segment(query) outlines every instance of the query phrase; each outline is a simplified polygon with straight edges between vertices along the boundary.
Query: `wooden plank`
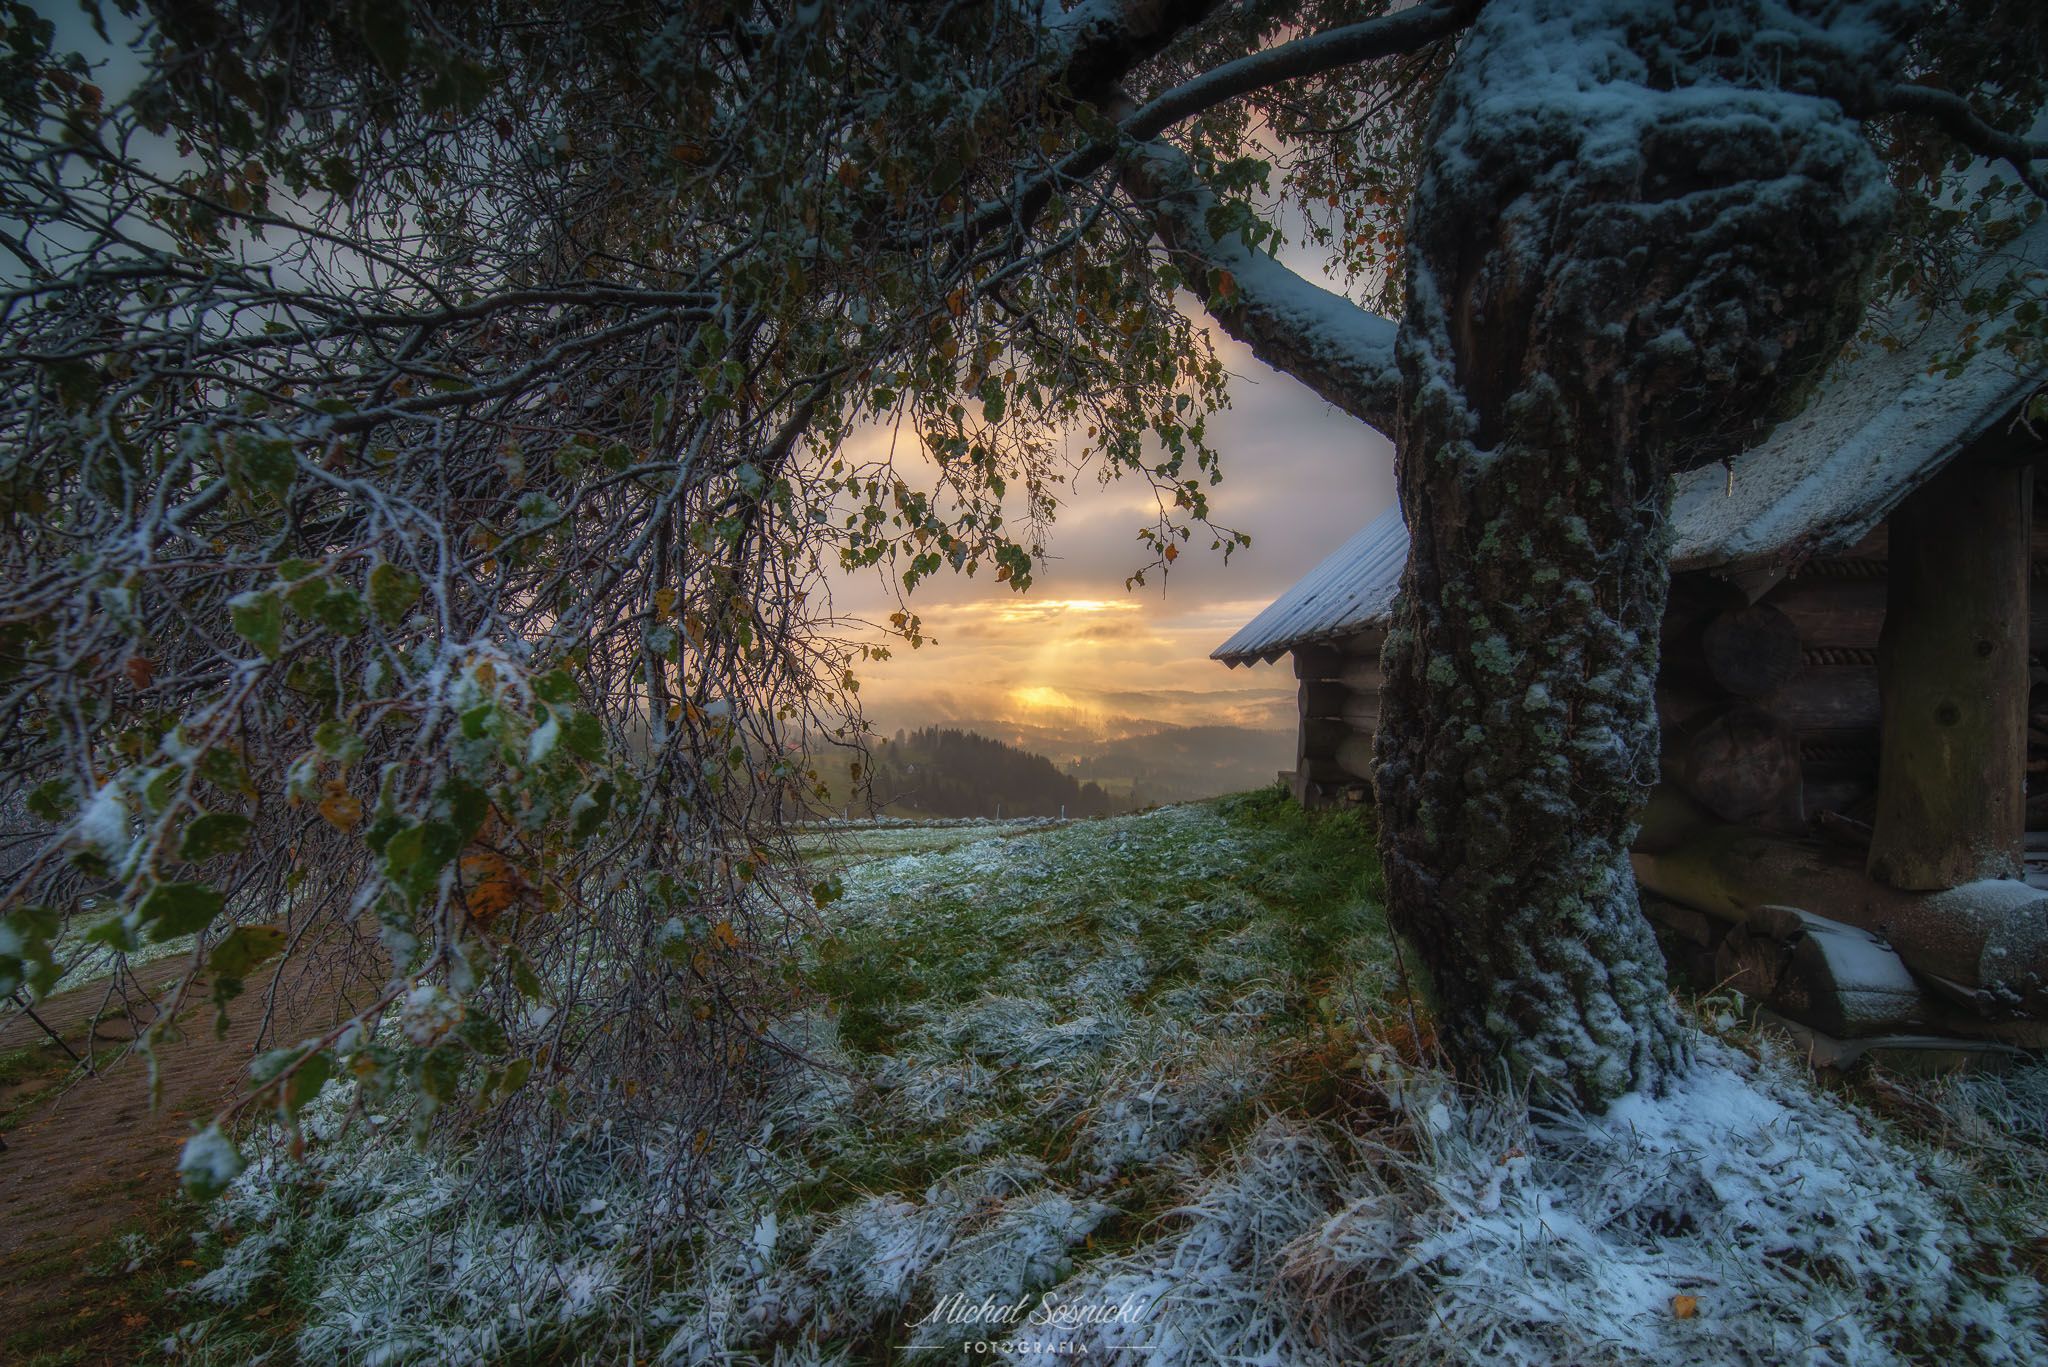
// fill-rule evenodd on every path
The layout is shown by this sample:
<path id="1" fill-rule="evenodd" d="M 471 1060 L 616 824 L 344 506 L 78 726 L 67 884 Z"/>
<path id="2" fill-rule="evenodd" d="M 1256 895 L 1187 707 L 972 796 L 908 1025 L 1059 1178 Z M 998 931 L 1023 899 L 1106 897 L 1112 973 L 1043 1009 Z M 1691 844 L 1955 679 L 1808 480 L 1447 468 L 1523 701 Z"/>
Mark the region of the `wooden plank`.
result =
<path id="1" fill-rule="evenodd" d="M 2027 638 L 2032 484 L 2031 466 L 1964 461 L 1947 468 L 1894 513 L 1885 629 L 1880 644 L 1879 674 L 1883 695 L 1879 792 L 1869 867 L 1872 877 L 1900 889 L 1933 890 L 2020 873 L 2025 816 L 2028 674 Z"/>

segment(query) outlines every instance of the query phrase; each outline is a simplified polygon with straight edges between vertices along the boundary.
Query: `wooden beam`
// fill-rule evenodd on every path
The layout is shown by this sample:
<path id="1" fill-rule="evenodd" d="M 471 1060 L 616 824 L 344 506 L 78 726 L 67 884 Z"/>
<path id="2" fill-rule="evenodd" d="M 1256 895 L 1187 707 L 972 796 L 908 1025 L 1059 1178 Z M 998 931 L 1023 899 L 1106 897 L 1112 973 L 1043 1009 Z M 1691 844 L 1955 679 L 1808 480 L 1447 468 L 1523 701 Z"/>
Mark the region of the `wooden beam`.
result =
<path id="1" fill-rule="evenodd" d="M 1893 515 L 1886 613 L 1877 666 L 1883 706 L 1878 799 L 1868 871 L 1890 887 L 1931 891 L 2022 871 L 2025 801 L 2028 600 L 2032 478 L 2030 466 L 1964 461 L 1951 465 Z"/>

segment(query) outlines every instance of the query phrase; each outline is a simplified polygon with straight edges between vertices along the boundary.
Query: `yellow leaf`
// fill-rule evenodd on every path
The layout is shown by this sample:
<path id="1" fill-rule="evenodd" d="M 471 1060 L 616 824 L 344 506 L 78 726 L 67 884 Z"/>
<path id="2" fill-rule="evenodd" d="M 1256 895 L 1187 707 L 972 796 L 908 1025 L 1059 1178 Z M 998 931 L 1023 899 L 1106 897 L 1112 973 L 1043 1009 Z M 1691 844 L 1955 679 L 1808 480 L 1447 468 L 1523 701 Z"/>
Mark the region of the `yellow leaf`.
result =
<path id="1" fill-rule="evenodd" d="M 363 805 L 360 799 L 348 793 L 337 784 L 332 786 L 317 806 L 318 812 L 329 824 L 342 831 L 353 829 L 362 819 Z"/>
<path id="2" fill-rule="evenodd" d="M 1674 1316 L 1679 1319 L 1691 1319 L 1697 1314 L 1698 1302 L 1696 1297 L 1684 1294 L 1673 1295 L 1671 1303 Z"/>
<path id="3" fill-rule="evenodd" d="M 737 946 L 737 937 L 729 920 L 721 920 L 713 928 L 711 933 L 713 940 L 724 948 L 730 949 Z"/>
<path id="4" fill-rule="evenodd" d="M 672 588 L 663 588 L 656 591 L 654 595 L 654 610 L 657 615 L 665 616 L 672 611 L 676 598 L 676 590 Z"/>
<path id="5" fill-rule="evenodd" d="M 699 1128 L 693 1137 L 692 1144 L 693 1153 L 701 1154 L 708 1148 L 710 1137 L 707 1129 Z"/>
<path id="6" fill-rule="evenodd" d="M 1164 553 L 1164 558 L 1169 564 L 1177 559 L 1179 553 L 1176 546 L 1170 544 L 1166 546 Z"/>

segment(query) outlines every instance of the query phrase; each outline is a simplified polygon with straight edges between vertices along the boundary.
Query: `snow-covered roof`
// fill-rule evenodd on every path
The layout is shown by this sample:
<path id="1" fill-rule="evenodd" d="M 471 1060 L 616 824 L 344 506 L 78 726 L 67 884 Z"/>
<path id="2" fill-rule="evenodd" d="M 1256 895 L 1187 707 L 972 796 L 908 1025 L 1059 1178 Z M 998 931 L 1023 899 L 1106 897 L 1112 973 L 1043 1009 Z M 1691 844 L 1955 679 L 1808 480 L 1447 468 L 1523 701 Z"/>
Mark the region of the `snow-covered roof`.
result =
<path id="1" fill-rule="evenodd" d="M 1957 351 L 1973 319 L 1958 305 L 1920 321 L 1908 305 L 1880 323 L 1880 331 L 1903 344 L 1893 352 L 1867 344 L 1824 382 L 1806 408 L 1733 462 L 1733 471 L 1713 465 L 1679 477 L 1673 511 L 1673 570 L 1755 566 L 1782 572 L 1813 556 L 1844 549 L 1862 539 L 1914 489 L 2011 411 L 2047 377 L 2039 367 L 2025 368 L 1995 345 L 1982 349 L 1953 377 L 1933 371 L 1937 361 Z M 1964 288 L 2023 266 L 2048 269 L 2048 217 L 2000 251 L 1990 255 Z"/>
<path id="2" fill-rule="evenodd" d="M 1878 329 L 1903 344 L 1894 351 L 1866 344 L 1824 381 L 1807 407 L 1726 468 L 1715 464 L 1678 477 L 1673 513 L 1673 570 L 1759 568 L 1767 580 L 1812 556 L 1842 550 L 1862 539 L 1914 489 L 2011 411 L 2048 377 L 2048 370 L 2021 367 L 1997 346 L 1982 349 L 1954 376 L 1930 372 L 1934 362 L 1955 352 L 1973 320 L 1958 306 L 1919 321 L 1908 306 Z M 1409 544 L 1396 508 L 1375 519 L 1211 654 L 1228 665 L 1274 660 L 1295 647 L 1345 636 L 1383 623 L 1392 606 Z M 2023 265 L 2048 268 L 2048 216 L 1981 264 L 1976 279 Z"/>
<path id="3" fill-rule="evenodd" d="M 1390 611 L 1409 547 L 1409 536 L 1397 505 L 1378 516 L 1213 652 L 1212 657 L 1231 665 L 1272 660 L 1298 646 L 1347 635 L 1382 620 Z"/>

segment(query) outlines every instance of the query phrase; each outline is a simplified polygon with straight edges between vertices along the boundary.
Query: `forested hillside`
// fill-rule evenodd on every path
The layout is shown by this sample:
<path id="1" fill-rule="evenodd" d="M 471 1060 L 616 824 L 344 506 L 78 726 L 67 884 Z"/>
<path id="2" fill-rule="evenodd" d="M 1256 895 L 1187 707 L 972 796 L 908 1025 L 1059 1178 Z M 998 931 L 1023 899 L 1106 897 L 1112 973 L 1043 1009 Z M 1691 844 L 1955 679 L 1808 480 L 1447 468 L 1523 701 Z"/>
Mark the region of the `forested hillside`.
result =
<path id="1" fill-rule="evenodd" d="M 944 817 L 1045 816 L 1088 817 L 1110 815 L 1133 807 L 1093 782 L 1084 782 L 1060 770 L 1047 758 L 987 737 L 951 728 L 921 728 L 876 745 L 865 790 L 855 795 L 850 806 L 891 815 L 917 814 Z"/>

